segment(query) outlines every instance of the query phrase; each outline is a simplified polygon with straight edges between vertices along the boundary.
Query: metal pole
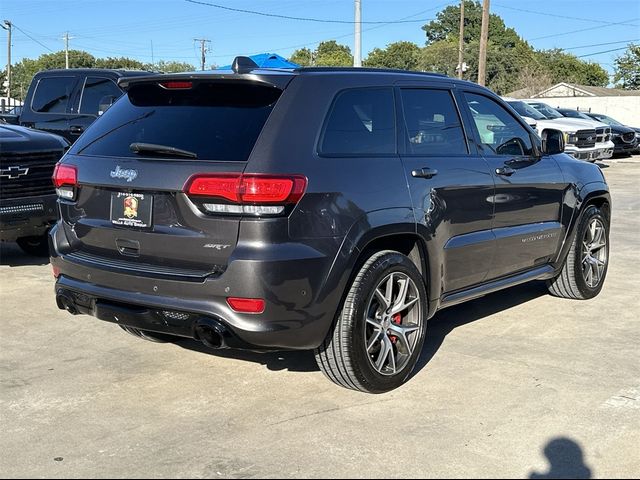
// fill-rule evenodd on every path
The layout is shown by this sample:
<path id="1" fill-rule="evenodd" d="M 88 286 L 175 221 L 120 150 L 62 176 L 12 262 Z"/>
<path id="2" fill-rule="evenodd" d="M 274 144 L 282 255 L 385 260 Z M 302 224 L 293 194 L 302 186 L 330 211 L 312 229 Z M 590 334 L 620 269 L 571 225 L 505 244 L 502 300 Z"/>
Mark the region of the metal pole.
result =
<path id="1" fill-rule="evenodd" d="M 461 0 L 460 11 L 460 16 L 459 39 L 459 44 L 458 67 L 458 78 L 462 80 L 463 74 L 463 70 L 464 36 L 464 10 L 465 0 Z"/>
<path id="2" fill-rule="evenodd" d="M 64 37 L 65 43 L 65 69 L 69 69 L 69 51 L 68 47 L 69 43 L 69 34 L 70 33 L 66 32 Z"/>
<path id="3" fill-rule="evenodd" d="M 7 81 L 8 85 L 6 91 L 10 108 L 11 96 L 11 45 L 12 27 L 12 23 L 8 20 L 4 20 L 5 28 L 8 32 L 7 57 Z"/>
<path id="4" fill-rule="evenodd" d="M 355 11 L 354 50 L 354 67 L 361 67 L 361 55 L 362 57 L 361 48 L 361 0 L 355 0 Z"/>
<path id="5" fill-rule="evenodd" d="M 483 2 L 482 21 L 479 53 L 478 72 L 478 84 L 484 86 L 486 78 L 486 60 L 488 36 L 489 18 L 490 0 L 484 0 Z"/>

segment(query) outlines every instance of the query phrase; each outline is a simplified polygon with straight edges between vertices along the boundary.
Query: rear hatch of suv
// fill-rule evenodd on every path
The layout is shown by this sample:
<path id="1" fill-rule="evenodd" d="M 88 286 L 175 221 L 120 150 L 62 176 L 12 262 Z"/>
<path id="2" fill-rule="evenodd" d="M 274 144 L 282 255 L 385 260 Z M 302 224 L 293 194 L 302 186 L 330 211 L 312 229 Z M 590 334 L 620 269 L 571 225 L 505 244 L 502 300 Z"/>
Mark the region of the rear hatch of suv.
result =
<path id="1" fill-rule="evenodd" d="M 108 269 L 133 270 L 136 274 L 169 275 L 196 279 L 224 271 L 237 243 L 240 220 L 247 212 L 239 192 L 245 166 L 255 144 L 291 75 L 264 76 L 248 75 L 170 76 L 124 80 L 128 92 L 96 121 L 74 145 L 54 178 L 59 191 L 62 220 L 60 224 L 69 243 L 60 248 L 69 260 L 95 264 Z M 268 180 L 257 179 L 264 182 L 257 189 L 276 188 Z"/>

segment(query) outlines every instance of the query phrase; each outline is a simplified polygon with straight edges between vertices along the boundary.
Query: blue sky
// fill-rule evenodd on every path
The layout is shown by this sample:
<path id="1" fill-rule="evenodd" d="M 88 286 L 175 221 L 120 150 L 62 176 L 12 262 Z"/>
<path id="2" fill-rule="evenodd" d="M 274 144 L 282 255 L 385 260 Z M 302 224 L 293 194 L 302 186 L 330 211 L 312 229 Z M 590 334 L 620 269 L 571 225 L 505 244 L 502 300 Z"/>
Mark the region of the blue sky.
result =
<path id="1" fill-rule="evenodd" d="M 211 39 L 211 50 L 207 55 L 207 64 L 228 65 L 235 55 L 274 52 L 288 57 L 296 48 L 307 46 L 312 48 L 322 40 L 335 39 L 353 48 L 353 25 L 286 20 L 224 10 L 178 0 L 0 0 L 0 20 L 9 19 L 14 25 L 12 62 L 64 49 L 63 33 L 69 31 L 71 48 L 85 50 L 98 57 L 125 56 L 148 62 L 161 59 L 183 61 L 199 66 L 199 47 L 194 38 Z M 634 40 L 640 43 L 640 0 L 491 0 L 491 11 L 503 17 L 507 25 L 512 27 L 536 48 L 563 48 L 586 59 L 598 62 L 612 73 L 614 59 L 624 51 L 625 42 Z M 414 23 L 363 25 L 363 58 L 370 49 L 401 40 L 408 40 L 423 46 L 426 37 L 420 27 L 448 4 L 458 4 L 458 0 L 362 0 L 364 21 L 421 20 Z M 353 21 L 353 0 L 200 0 L 234 8 L 255 10 L 272 14 L 335 20 Z M 0 65 L 6 65 L 6 31 L 0 30 Z"/>

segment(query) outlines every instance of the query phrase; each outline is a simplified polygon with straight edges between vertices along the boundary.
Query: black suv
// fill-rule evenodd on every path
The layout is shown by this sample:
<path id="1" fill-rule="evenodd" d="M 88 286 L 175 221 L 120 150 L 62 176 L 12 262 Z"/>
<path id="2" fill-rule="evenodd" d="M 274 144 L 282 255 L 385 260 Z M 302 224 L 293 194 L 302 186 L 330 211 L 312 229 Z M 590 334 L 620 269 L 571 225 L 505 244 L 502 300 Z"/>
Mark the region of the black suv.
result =
<path id="1" fill-rule="evenodd" d="M 14 125 L 0 124 L 0 241 L 17 241 L 18 245 L 27 253 L 40 256 L 48 256 L 48 238 L 46 234 L 49 228 L 57 219 L 56 195 L 51 179 L 55 165 L 63 155 L 69 145 L 65 139 L 59 136 Z"/>
<path id="2" fill-rule="evenodd" d="M 563 154 L 562 134 L 552 129 L 542 141 L 511 108 L 487 88 L 438 75 L 389 70 L 318 68 L 278 71 L 253 69 L 237 59 L 233 73 L 199 73 L 120 80 L 127 92 L 71 148 L 55 172 L 61 219 L 50 235 L 58 307 L 118 324 L 130 333 L 151 340 L 165 340 L 174 335 L 199 339 L 208 346 L 259 349 L 314 349 L 320 369 L 338 385 L 368 392 L 385 392 L 402 384 L 414 368 L 425 338 L 427 322 L 437 310 L 530 280 L 547 279 L 553 295 L 579 299 L 591 298 L 601 291 L 608 264 L 610 204 L 609 189 L 599 168 Z"/>

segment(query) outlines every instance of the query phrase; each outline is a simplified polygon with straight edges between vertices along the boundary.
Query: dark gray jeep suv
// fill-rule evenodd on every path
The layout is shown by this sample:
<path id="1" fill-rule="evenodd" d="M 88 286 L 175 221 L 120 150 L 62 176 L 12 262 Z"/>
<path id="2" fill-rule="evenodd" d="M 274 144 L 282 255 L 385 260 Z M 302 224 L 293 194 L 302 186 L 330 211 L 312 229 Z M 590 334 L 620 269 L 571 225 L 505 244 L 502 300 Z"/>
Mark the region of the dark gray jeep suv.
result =
<path id="1" fill-rule="evenodd" d="M 59 164 L 54 175 L 61 217 L 50 237 L 58 307 L 89 315 L 117 324 L 130 333 L 154 341 L 190 336 L 213 348 L 314 349 L 319 367 L 337 385 L 378 394 L 403 384 L 414 368 L 425 338 L 427 322 L 437 310 L 527 281 L 545 278 L 553 295 L 578 299 L 592 298 L 601 290 L 608 265 L 610 208 L 609 190 L 599 167 L 563 155 L 562 133 L 551 130 L 542 141 L 513 110 L 492 92 L 476 85 L 438 75 L 387 70 L 319 68 L 292 70 L 260 70 L 238 58 L 232 71 L 128 78 L 119 82 L 127 93 L 81 136 Z"/>

